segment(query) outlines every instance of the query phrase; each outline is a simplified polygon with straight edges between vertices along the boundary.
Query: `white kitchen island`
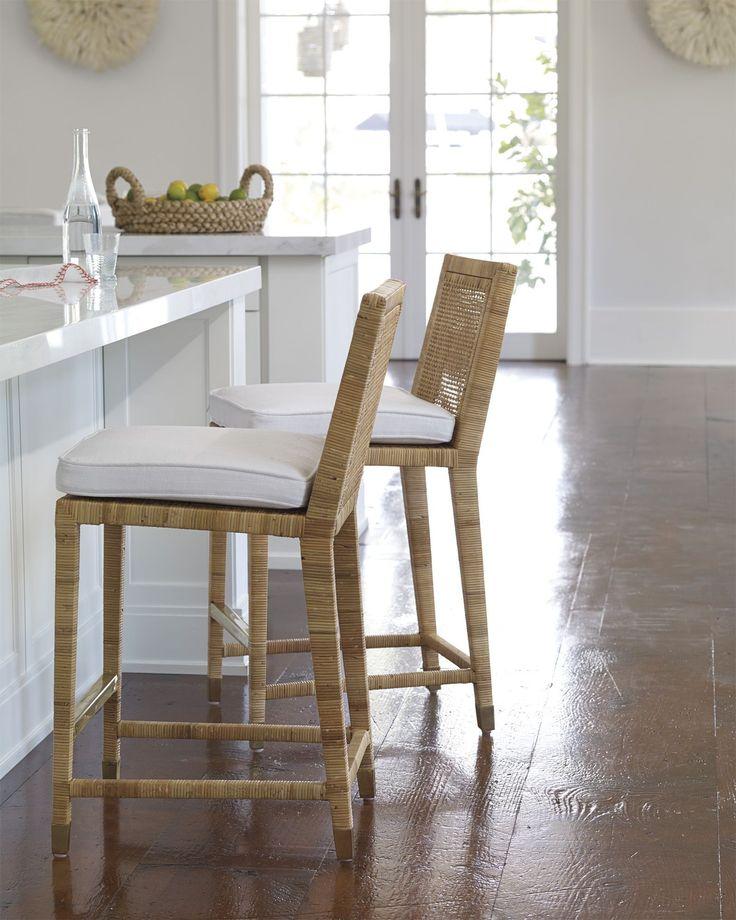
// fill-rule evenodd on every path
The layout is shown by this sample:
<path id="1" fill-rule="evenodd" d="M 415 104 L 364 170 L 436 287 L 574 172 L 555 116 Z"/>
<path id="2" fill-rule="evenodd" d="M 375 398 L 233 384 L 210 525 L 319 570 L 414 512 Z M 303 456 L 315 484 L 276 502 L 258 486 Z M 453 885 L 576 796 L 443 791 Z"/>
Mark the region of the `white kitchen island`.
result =
<path id="1" fill-rule="evenodd" d="M 69 287 L 0 294 L 0 776 L 10 768 L 50 730 L 52 703 L 54 595 L 54 547 L 55 473 L 58 456 L 98 428 L 134 424 L 204 425 L 210 388 L 246 381 L 246 300 L 259 292 L 261 267 L 201 264 L 142 260 L 120 268 L 117 286 Z M 124 669 L 170 672 L 206 672 L 207 538 L 204 534 L 129 529 L 124 630 Z M 101 673 L 101 528 L 83 528 L 78 665 L 78 694 Z M 233 544 L 228 589 L 233 607 L 245 606 L 245 537 Z M 22 280 L 29 268 L 0 272 Z"/>
<path id="2" fill-rule="evenodd" d="M 262 289 L 246 301 L 248 336 L 248 382 L 338 381 L 344 364 L 359 300 L 358 248 L 370 240 L 370 229 L 361 229 L 341 234 L 320 236 L 253 234 L 144 235 L 122 234 L 120 248 L 120 267 L 134 266 L 141 259 L 149 266 L 159 261 L 178 264 L 259 266 L 262 271 Z M 50 228 L 43 231 L 20 228 L 15 232 L 5 229 L 0 235 L 0 265 L 59 261 L 61 252 L 61 228 Z"/>

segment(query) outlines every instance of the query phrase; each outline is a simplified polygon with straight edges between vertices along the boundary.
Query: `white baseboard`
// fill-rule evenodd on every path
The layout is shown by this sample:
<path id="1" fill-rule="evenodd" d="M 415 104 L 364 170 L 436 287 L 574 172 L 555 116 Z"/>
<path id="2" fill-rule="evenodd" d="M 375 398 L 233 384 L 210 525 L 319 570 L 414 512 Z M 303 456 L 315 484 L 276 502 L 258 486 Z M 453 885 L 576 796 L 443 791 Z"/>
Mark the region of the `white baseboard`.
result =
<path id="1" fill-rule="evenodd" d="M 123 670 L 128 672 L 170 674 L 205 674 L 207 669 L 207 612 L 204 607 L 126 606 L 123 642 Z M 247 675 L 247 666 L 239 658 L 224 661 L 223 673 Z M 151 657 L 151 649 L 156 649 L 156 657 Z"/>
<path id="2" fill-rule="evenodd" d="M 732 308 L 704 307 L 698 308 L 604 308 L 592 309 L 589 314 L 590 333 L 588 363 L 595 364 L 720 366 L 736 365 L 736 306 Z"/>

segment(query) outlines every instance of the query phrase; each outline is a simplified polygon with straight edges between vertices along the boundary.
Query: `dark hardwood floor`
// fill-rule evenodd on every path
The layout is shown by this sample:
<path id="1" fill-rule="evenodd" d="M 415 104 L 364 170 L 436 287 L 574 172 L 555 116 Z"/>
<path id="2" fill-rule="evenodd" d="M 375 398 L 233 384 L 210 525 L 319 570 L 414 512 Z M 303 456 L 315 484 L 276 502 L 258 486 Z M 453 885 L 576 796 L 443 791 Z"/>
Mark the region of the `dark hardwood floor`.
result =
<path id="1" fill-rule="evenodd" d="M 477 733 L 470 687 L 446 686 L 435 697 L 422 689 L 375 692 L 372 696 L 378 791 L 373 803 L 354 802 L 356 858 L 352 867 L 335 862 L 327 807 L 321 803 L 75 800 L 70 859 L 50 858 L 50 746 L 47 740 L 5 779 L 0 829 L 3 918 L 357 918 L 364 920 L 427 918 L 736 918 L 736 632 L 734 628 L 736 533 L 734 412 L 736 372 L 724 368 L 567 368 L 563 365 L 505 364 L 497 380 L 481 464 L 481 493 L 498 729 L 486 740 Z M 396 470 L 370 470 L 366 476 L 370 531 L 364 536 L 363 575 L 366 616 L 371 631 L 411 631 L 415 614 Z M 318 778 L 321 768 L 315 747 L 269 744 L 263 754 L 252 754 L 246 743 L 131 741 L 123 741 L 123 776 L 284 777 L 294 768 Z M 204 677 L 129 675 L 124 679 L 124 714 L 130 718 L 236 721 L 246 716 L 244 681 L 226 679 L 222 708 L 207 706 Z M 456 644 L 466 646 L 447 484 L 439 470 L 429 478 L 440 631 Z M 271 580 L 271 636 L 305 634 L 300 574 L 276 573 Z M 99 775 L 100 721 L 87 728 L 77 743 L 76 775 Z M 315 709 L 309 698 L 270 702 L 269 721 L 314 721 Z M 371 650 L 371 669 L 381 670 L 420 659 L 414 650 Z M 307 674 L 307 655 L 272 657 L 271 679 Z M 392 373 L 404 379 L 413 368 L 397 364 Z"/>

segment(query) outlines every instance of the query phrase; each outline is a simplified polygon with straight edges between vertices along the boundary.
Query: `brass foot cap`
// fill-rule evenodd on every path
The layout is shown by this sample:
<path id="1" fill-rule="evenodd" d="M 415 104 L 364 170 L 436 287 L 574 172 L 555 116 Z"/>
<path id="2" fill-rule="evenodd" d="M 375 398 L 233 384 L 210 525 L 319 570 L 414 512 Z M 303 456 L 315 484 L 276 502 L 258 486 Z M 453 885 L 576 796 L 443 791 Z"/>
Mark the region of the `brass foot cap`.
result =
<path id="1" fill-rule="evenodd" d="M 70 824 L 66 825 L 52 825 L 51 842 L 53 855 L 57 857 L 67 857 L 70 843 Z"/>
<path id="2" fill-rule="evenodd" d="M 366 799 L 373 799 L 375 796 L 375 773 L 373 768 L 364 772 L 359 770 L 358 775 L 358 785 L 361 798 Z"/>
<path id="3" fill-rule="evenodd" d="M 483 733 L 489 733 L 493 731 L 495 726 L 494 706 L 484 707 L 480 707 L 476 706 L 476 713 L 478 726 Z"/>
<path id="4" fill-rule="evenodd" d="M 120 779 L 120 762 L 111 762 L 103 761 L 101 773 L 103 779 L 111 779 L 115 780 Z"/>
<path id="5" fill-rule="evenodd" d="M 341 861 L 351 861 L 353 858 L 353 836 L 352 829 L 333 829 L 334 840 L 337 859 Z"/>
<path id="6" fill-rule="evenodd" d="M 208 682 L 208 697 L 210 703 L 219 703 L 221 699 L 221 679 L 214 678 L 210 678 Z"/>

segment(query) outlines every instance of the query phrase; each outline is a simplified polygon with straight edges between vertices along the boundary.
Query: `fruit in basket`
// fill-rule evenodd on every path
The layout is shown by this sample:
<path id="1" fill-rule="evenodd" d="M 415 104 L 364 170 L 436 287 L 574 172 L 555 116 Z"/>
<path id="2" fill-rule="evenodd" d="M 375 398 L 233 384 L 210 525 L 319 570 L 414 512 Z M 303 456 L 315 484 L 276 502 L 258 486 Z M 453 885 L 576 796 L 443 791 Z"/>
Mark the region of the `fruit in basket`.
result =
<path id="1" fill-rule="evenodd" d="M 187 187 L 183 180 L 175 180 L 169 184 L 167 191 L 168 200 L 174 200 L 181 201 L 186 197 Z"/>
<path id="2" fill-rule="evenodd" d="M 147 197 L 144 199 L 145 203 L 149 203 L 150 204 L 155 203 L 159 200 L 155 197 Z"/>
<path id="3" fill-rule="evenodd" d="M 240 200 L 244 200 L 247 196 L 245 191 L 242 187 L 237 187 L 230 192 L 229 199 L 233 201 Z"/>
<path id="4" fill-rule="evenodd" d="M 196 195 L 198 195 L 199 191 L 203 186 L 199 183 L 194 183 L 189 185 L 187 191 L 192 192 Z"/>
<path id="5" fill-rule="evenodd" d="M 220 194 L 218 186 L 214 183 L 207 183 L 200 188 L 198 193 L 201 200 L 209 202 L 216 200 Z"/>
<path id="6" fill-rule="evenodd" d="M 194 190 L 190 187 L 187 191 L 184 200 L 193 201 L 200 201 L 198 194 L 196 190 Z"/>
<path id="7" fill-rule="evenodd" d="M 132 203 L 134 195 L 133 190 L 131 186 L 128 191 L 126 195 L 126 200 Z"/>

